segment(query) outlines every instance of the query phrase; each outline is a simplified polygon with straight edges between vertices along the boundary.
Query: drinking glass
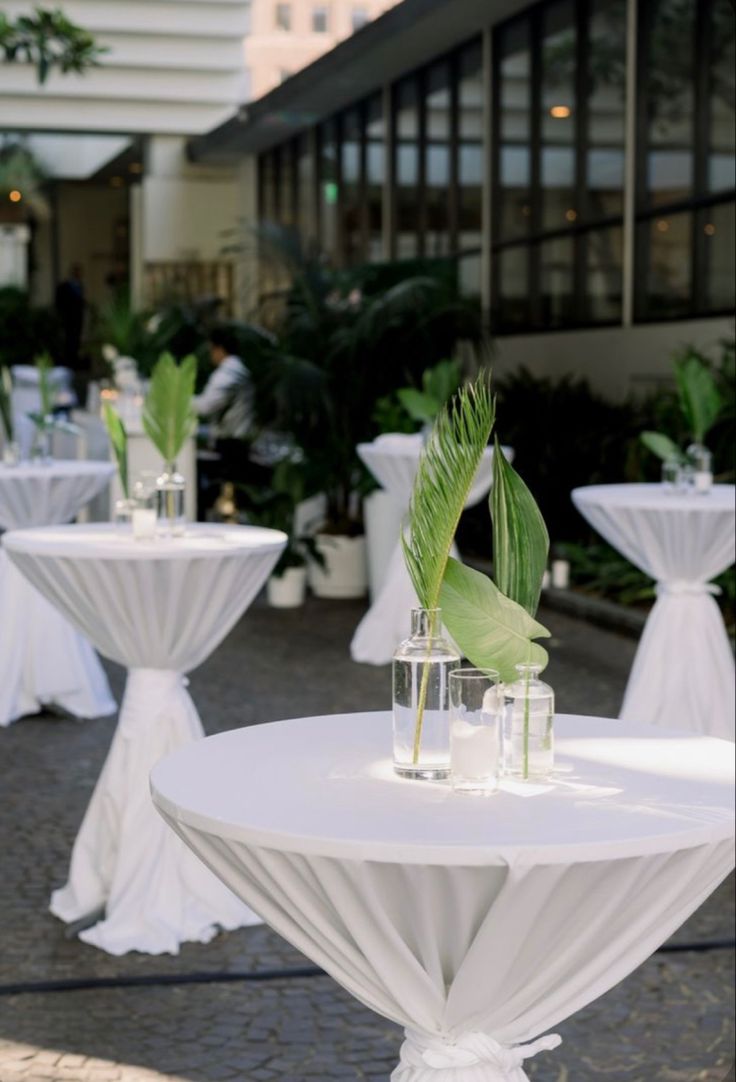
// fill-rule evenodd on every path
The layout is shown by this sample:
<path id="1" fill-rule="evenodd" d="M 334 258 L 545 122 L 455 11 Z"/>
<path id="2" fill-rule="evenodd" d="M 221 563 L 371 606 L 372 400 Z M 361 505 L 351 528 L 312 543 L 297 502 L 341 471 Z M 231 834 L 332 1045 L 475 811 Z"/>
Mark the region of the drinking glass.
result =
<path id="1" fill-rule="evenodd" d="M 449 674 L 450 702 L 450 777 L 452 788 L 457 792 L 486 794 L 496 792 L 503 763 L 502 745 L 502 721 L 504 705 L 503 688 L 497 671 L 472 668 L 459 668 Z"/>

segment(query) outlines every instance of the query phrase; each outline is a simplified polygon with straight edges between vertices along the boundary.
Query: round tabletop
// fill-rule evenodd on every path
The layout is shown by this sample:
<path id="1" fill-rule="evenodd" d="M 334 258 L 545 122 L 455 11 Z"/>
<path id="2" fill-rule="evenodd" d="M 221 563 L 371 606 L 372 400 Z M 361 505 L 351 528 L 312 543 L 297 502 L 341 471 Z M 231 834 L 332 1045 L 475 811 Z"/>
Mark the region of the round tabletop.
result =
<path id="1" fill-rule="evenodd" d="M 692 512 L 715 513 L 734 510 L 736 505 L 736 486 L 723 484 L 715 485 L 706 493 L 689 492 L 685 493 L 675 492 L 658 483 L 622 483 L 585 486 L 574 489 L 571 495 L 576 504 L 602 504 L 615 507 L 673 512 Z"/>
<path id="2" fill-rule="evenodd" d="M 295 719 L 232 731 L 180 749 L 157 764 L 150 777 L 154 801 L 166 816 L 198 831 L 273 850 L 354 860 L 409 864 L 474 865 L 532 865 L 570 863 L 665 853 L 719 841 L 734 835 L 733 748 L 724 741 L 613 720 L 561 715 L 556 718 L 556 768 L 552 780 L 544 785 L 505 781 L 497 795 L 478 798 L 453 792 L 447 783 L 412 782 L 395 776 L 390 763 L 391 714 L 380 712 Z"/>
<path id="3" fill-rule="evenodd" d="M 46 464 L 21 464 L 14 466 L 0 464 L 0 527 L 8 530 L 38 527 L 56 523 L 66 523 L 76 515 L 80 509 L 103 489 L 116 471 L 112 462 L 69 459 L 52 461 Z"/>

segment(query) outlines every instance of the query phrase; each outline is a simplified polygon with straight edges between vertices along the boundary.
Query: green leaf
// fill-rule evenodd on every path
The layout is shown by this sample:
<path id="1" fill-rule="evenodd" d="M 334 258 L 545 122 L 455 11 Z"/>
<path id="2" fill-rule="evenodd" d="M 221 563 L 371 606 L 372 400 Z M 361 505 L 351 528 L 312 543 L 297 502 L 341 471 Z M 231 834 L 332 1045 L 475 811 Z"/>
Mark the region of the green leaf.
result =
<path id="1" fill-rule="evenodd" d="M 720 414 L 723 404 L 723 400 L 713 375 L 707 366 L 696 356 L 691 356 L 675 364 L 675 376 L 682 410 L 695 443 L 702 443 Z"/>
<path id="2" fill-rule="evenodd" d="M 421 422 L 433 422 L 442 404 L 430 394 L 409 387 L 398 389 L 397 396 L 401 404 L 412 419 Z"/>
<path id="3" fill-rule="evenodd" d="M 45 416 L 51 415 L 53 411 L 54 398 L 50 378 L 50 372 L 53 367 L 53 362 L 48 352 L 44 352 L 35 358 L 35 363 L 39 376 L 39 390 L 41 402 L 41 413 Z"/>
<path id="4" fill-rule="evenodd" d="M 453 538 L 495 420 L 495 399 L 491 396 L 489 380 L 481 376 L 477 381 L 461 389 L 453 401 L 439 415 L 429 441 L 421 455 L 409 509 L 410 538 L 402 537 L 402 547 L 408 571 L 421 605 L 429 609 L 436 608 Z"/>
<path id="5" fill-rule="evenodd" d="M 450 360 L 440 362 L 431 368 L 425 370 L 422 377 L 424 391 L 437 403 L 438 410 L 456 393 L 460 385 L 460 367 L 457 361 Z"/>
<path id="6" fill-rule="evenodd" d="M 549 535 L 539 508 L 526 484 L 506 460 L 496 437 L 494 446 L 493 469 L 493 483 L 489 499 L 493 529 L 494 575 L 497 588 L 508 598 L 522 606 L 533 617 L 537 611 L 549 549 Z"/>
<path id="7" fill-rule="evenodd" d="M 144 402 L 142 419 L 144 430 L 166 463 L 173 463 L 196 426 L 196 417 L 192 405 L 192 399 L 196 377 L 197 363 L 195 355 L 188 355 L 178 366 L 171 353 L 163 353 L 153 370 L 149 390 Z"/>
<path id="8" fill-rule="evenodd" d="M 678 446 L 666 434 L 650 431 L 646 431 L 640 434 L 640 441 L 646 448 L 656 456 L 664 461 L 671 461 L 684 462 L 684 455 Z"/>
<path id="9" fill-rule="evenodd" d="M 122 489 L 125 497 L 129 498 L 128 456 L 127 451 L 127 433 L 121 418 L 108 402 L 104 405 L 104 420 L 116 460 Z"/>
<path id="10" fill-rule="evenodd" d="M 5 366 L 0 367 L 0 420 L 2 423 L 7 442 L 13 442 L 14 438 L 14 423 L 12 403 L 12 378 L 9 369 Z"/>
<path id="11" fill-rule="evenodd" d="M 551 635 L 549 631 L 535 620 L 519 604 L 504 596 L 487 576 L 466 566 L 451 558 L 448 562 L 440 596 L 443 623 L 457 645 L 474 667 L 497 669 L 503 682 L 510 682 L 517 678 L 515 665 L 525 663 L 538 664 L 544 668 L 549 660 L 546 649 L 531 640 Z"/>

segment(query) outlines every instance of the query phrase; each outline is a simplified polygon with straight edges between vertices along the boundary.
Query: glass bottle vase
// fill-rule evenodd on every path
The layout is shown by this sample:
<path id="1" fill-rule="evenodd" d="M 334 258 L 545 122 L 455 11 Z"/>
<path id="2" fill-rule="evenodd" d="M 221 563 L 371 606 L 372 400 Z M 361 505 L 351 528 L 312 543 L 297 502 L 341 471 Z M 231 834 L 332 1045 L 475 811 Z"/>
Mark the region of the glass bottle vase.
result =
<path id="1" fill-rule="evenodd" d="M 184 536 L 186 524 L 185 509 L 185 501 L 186 485 L 184 477 L 178 473 L 175 463 L 167 463 L 163 471 L 156 480 L 157 502 L 157 517 L 160 529 L 163 534 L 169 536 Z"/>
<path id="2" fill-rule="evenodd" d="M 518 679 L 505 688 L 504 746 L 505 768 L 506 774 L 525 780 L 543 780 L 552 773 L 554 762 L 554 693 L 551 687 L 538 678 L 542 667 L 537 664 L 516 664 Z"/>
<path id="3" fill-rule="evenodd" d="M 449 674 L 460 666 L 461 660 L 457 650 L 442 637 L 441 610 L 416 608 L 411 612 L 411 636 L 399 645 L 393 659 L 393 760 L 395 772 L 409 778 L 430 780 L 448 777 L 450 768 L 449 717 Z"/>

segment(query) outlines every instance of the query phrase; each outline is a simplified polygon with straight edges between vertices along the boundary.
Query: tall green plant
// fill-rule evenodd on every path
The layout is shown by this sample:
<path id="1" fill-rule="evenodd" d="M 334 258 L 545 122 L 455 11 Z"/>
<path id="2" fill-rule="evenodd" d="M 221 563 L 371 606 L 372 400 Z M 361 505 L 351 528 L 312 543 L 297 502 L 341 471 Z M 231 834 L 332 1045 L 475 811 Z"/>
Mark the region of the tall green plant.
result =
<path id="1" fill-rule="evenodd" d="M 171 353 L 163 353 L 154 367 L 149 389 L 144 402 L 142 418 L 144 430 L 167 464 L 174 463 L 184 444 L 194 430 L 196 419 L 192 404 L 197 368 L 197 361 L 194 355 L 186 356 L 178 366 Z"/>
<path id="2" fill-rule="evenodd" d="M 697 353 L 692 352 L 675 363 L 675 377 L 680 413 L 695 444 L 702 444 L 717 421 L 724 407 L 724 400 L 715 377 L 707 363 Z M 646 431 L 641 434 L 641 441 L 648 450 L 663 460 L 685 461 L 686 457 L 682 450 L 666 433 Z"/>
<path id="3" fill-rule="evenodd" d="M 123 422 L 119 415 L 108 402 L 104 405 L 104 419 L 117 465 L 122 490 L 126 500 L 129 496 L 129 478 L 127 444 L 127 432 Z"/>

